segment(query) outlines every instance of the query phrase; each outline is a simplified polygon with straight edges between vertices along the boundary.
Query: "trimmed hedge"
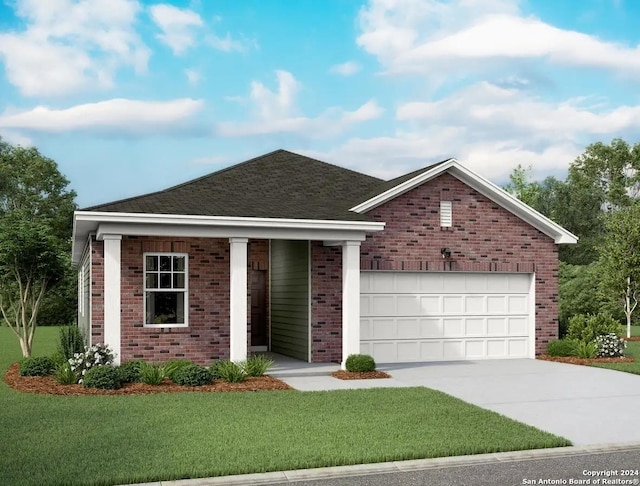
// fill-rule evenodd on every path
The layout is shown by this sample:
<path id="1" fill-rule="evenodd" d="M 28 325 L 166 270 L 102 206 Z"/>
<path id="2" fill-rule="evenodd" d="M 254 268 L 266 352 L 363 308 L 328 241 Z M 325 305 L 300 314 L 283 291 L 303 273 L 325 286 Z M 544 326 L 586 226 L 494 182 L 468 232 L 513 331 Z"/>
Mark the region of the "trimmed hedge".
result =
<path id="1" fill-rule="evenodd" d="M 54 374 L 56 366 L 53 360 L 48 357 L 30 357 L 20 361 L 20 376 L 46 376 Z"/>
<path id="2" fill-rule="evenodd" d="M 142 360 L 132 360 L 121 364 L 117 369 L 120 375 L 121 380 L 123 384 L 128 383 L 133 383 L 140 382 L 141 378 L 141 374 Z"/>
<path id="3" fill-rule="evenodd" d="M 577 356 L 577 341 L 572 339 L 562 339 L 558 340 L 552 341 L 548 343 L 547 352 L 548 356 L 560 357 Z"/>
<path id="4" fill-rule="evenodd" d="M 376 367 L 375 360 L 369 355 L 357 354 L 353 354 L 348 356 L 345 364 L 347 371 L 354 372 L 368 372 L 375 371 Z"/>
<path id="5" fill-rule="evenodd" d="M 193 365 L 183 366 L 174 373 L 173 381 L 177 384 L 183 386 L 192 386 L 192 387 L 208 385 L 212 383 L 213 379 L 212 375 L 208 369 L 202 366 L 191 364 Z"/>
<path id="6" fill-rule="evenodd" d="M 82 380 L 83 387 L 87 387 L 103 389 L 118 389 L 122 387 L 122 384 L 118 368 L 108 365 L 100 365 L 92 368 L 87 371 Z"/>

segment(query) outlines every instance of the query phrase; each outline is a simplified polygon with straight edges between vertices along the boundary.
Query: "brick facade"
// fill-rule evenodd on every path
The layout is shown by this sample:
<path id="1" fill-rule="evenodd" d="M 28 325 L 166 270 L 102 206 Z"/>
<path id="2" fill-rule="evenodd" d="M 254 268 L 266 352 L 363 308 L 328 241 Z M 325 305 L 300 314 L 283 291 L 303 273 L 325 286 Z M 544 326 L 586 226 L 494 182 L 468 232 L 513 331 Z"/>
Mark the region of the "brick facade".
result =
<path id="1" fill-rule="evenodd" d="M 122 240 L 121 289 L 121 361 L 140 359 L 155 362 L 161 362 L 171 359 L 190 359 L 198 363 L 208 365 L 213 360 L 229 358 L 230 338 L 229 320 L 230 284 L 229 239 L 190 238 L 178 240 L 162 238 L 124 236 Z M 189 288 L 188 293 L 189 327 L 165 328 L 144 327 L 143 256 L 144 252 L 172 252 L 189 253 Z M 92 256 L 92 343 L 103 343 L 103 279 L 104 271 L 102 242 L 94 242 Z M 268 265 L 268 241 L 256 240 L 249 243 L 248 268 L 266 269 Z M 248 336 L 250 336 L 250 322 L 248 322 Z"/>
<path id="2" fill-rule="evenodd" d="M 558 308 L 558 257 L 557 246 L 552 239 L 449 174 L 444 174 L 370 211 L 369 215 L 376 221 L 386 221 L 385 230 L 368 236 L 361 248 L 361 266 L 362 270 L 428 271 L 535 272 L 536 354 L 545 353 L 548 340 L 557 338 L 558 332 L 557 314 Z M 441 199 L 452 201 L 453 224 L 451 228 L 440 228 L 439 209 Z M 452 254 L 450 259 L 442 259 L 441 248 L 450 248 Z"/>
<path id="3" fill-rule="evenodd" d="M 361 266 L 363 270 L 425 271 L 535 272 L 536 354 L 543 353 L 549 340 L 557 338 L 558 272 L 558 253 L 553 240 L 454 177 L 446 173 L 368 212 L 372 220 L 386 222 L 385 230 L 368 236 L 361 246 Z M 121 360 L 140 359 L 160 362 L 168 359 L 185 358 L 204 364 L 229 357 L 229 239 L 188 238 L 177 240 L 146 237 L 122 237 Z M 326 247 L 320 242 L 311 242 L 311 320 L 312 362 L 341 362 L 342 322 L 342 252 L 340 247 Z M 143 256 L 144 251 L 173 251 L 189 253 L 189 328 L 144 328 L 143 323 Z M 92 281 L 91 295 L 92 343 L 103 342 L 104 263 L 102 242 L 93 239 L 91 257 Z M 269 245 L 267 240 L 252 240 L 249 244 L 248 268 L 267 271 L 269 264 Z M 453 227 L 440 228 L 439 207 L 441 200 L 453 201 Z M 452 258 L 443 260 L 440 249 L 451 248 Z"/>

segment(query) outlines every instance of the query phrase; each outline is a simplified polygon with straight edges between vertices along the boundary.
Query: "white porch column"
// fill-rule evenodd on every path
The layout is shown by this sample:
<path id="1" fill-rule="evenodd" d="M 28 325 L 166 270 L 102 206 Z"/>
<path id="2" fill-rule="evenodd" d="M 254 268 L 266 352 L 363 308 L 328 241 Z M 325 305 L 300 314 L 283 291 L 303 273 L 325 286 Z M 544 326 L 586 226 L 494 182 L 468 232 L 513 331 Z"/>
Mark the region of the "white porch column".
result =
<path id="1" fill-rule="evenodd" d="M 248 304 L 247 293 L 247 250 L 248 238 L 230 238 L 230 349 L 230 361 L 241 361 L 247 359 L 247 308 Z"/>
<path id="2" fill-rule="evenodd" d="M 360 245 L 361 241 L 345 241 L 342 245 L 342 266 L 343 270 L 342 281 L 343 290 L 342 295 L 342 369 L 345 369 L 345 363 L 348 356 L 352 354 L 360 354 Z"/>
<path id="3" fill-rule="evenodd" d="M 121 358 L 121 243 L 122 235 L 106 234 L 103 237 L 104 255 L 104 344 L 109 345 L 115 353 L 115 358 L 114 362 L 116 365 L 120 364 Z"/>

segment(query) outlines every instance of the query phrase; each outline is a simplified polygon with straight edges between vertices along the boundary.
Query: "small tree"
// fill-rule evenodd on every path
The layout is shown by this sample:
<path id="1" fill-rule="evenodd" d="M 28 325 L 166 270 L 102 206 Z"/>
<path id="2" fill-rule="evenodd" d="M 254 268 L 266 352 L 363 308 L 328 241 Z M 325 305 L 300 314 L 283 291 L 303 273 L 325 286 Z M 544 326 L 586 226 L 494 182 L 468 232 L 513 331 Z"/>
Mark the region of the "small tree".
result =
<path id="1" fill-rule="evenodd" d="M 599 248 L 600 258 L 600 267 L 602 271 L 601 285 L 603 290 L 617 300 L 622 301 L 627 325 L 627 337 L 630 337 L 630 329 L 633 313 L 637 307 L 640 294 L 640 203 L 637 202 L 632 206 L 618 210 L 609 215 L 605 223 L 606 231 L 604 241 Z"/>
<path id="2" fill-rule="evenodd" d="M 38 314 L 46 294 L 63 279 L 68 277 L 71 227 L 75 193 L 67 189 L 68 181 L 59 171 L 54 161 L 41 155 L 36 148 L 15 147 L 5 143 L 0 138 L 0 315 L 18 337 L 24 357 L 30 356 L 33 337 L 37 326 Z"/>

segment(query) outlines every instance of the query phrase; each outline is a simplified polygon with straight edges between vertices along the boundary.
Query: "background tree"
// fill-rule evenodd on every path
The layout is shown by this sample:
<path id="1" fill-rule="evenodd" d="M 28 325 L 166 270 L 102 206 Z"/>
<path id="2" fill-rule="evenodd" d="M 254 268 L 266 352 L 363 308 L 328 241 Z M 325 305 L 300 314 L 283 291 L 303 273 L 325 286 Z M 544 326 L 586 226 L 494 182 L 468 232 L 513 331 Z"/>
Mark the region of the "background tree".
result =
<path id="1" fill-rule="evenodd" d="M 630 206 L 616 211 L 609 215 L 605 224 L 606 231 L 604 240 L 599 248 L 600 255 L 599 264 L 601 271 L 600 283 L 603 292 L 617 302 L 622 302 L 627 324 L 627 337 L 630 337 L 630 328 L 632 321 L 632 315 L 638 304 L 640 289 L 640 201 Z"/>
<path id="2" fill-rule="evenodd" d="M 37 327 L 39 311 L 48 292 L 69 276 L 72 217 L 75 206 L 75 192 L 67 189 L 68 181 L 59 171 L 55 161 L 41 155 L 37 149 L 1 144 L 0 151 L 0 311 L 4 320 L 12 329 L 20 341 L 24 356 L 30 355 L 33 336 Z M 75 300 L 69 304 L 75 309 Z"/>

